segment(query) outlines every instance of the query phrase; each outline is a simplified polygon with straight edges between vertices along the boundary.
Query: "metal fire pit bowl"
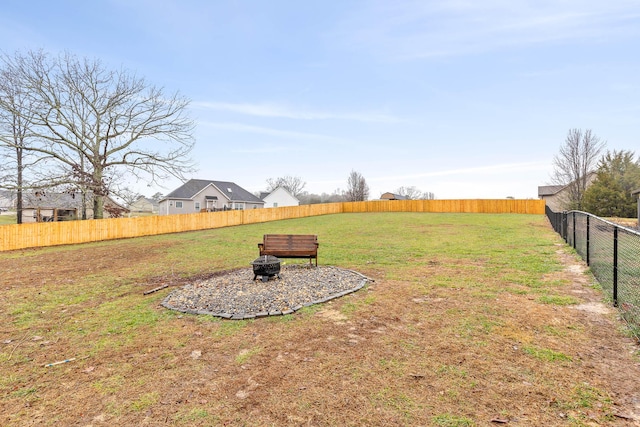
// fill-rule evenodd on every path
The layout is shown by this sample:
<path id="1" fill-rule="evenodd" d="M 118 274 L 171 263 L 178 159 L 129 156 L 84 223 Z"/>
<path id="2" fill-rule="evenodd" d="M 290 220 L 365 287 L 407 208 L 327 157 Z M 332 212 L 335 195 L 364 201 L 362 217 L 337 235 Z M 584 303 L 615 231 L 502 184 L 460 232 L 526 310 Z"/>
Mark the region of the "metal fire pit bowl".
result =
<path id="1" fill-rule="evenodd" d="M 280 279 L 279 275 L 281 263 L 280 259 L 274 256 L 270 255 L 264 255 L 256 259 L 251 263 L 253 267 L 254 276 L 253 281 L 260 275 L 263 282 L 267 282 L 271 277 L 276 276 Z"/>

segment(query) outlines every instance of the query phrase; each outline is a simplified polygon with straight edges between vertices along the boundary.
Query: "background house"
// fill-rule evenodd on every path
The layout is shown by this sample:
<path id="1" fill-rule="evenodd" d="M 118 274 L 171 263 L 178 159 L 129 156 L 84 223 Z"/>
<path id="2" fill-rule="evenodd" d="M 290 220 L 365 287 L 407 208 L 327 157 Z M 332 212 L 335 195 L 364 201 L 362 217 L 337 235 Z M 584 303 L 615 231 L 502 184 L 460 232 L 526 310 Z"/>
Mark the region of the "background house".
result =
<path id="1" fill-rule="evenodd" d="M 546 204 L 552 211 L 557 212 L 563 211 L 566 204 L 567 203 L 566 186 L 562 185 L 551 185 L 547 186 L 538 186 L 538 198 L 545 200 Z"/>
<path id="2" fill-rule="evenodd" d="M 558 185 L 538 186 L 538 198 L 545 200 L 547 206 L 554 212 L 560 212 L 568 209 L 570 201 L 570 188 L 573 183 L 565 185 Z M 591 171 L 587 176 L 587 183 L 586 181 L 587 188 L 594 182 L 597 177 L 597 173 Z"/>
<path id="3" fill-rule="evenodd" d="M 152 199 L 143 196 L 139 196 L 134 202 L 129 205 L 129 210 L 133 213 L 140 213 L 157 214 L 159 210 L 159 203 Z"/>
<path id="4" fill-rule="evenodd" d="M 192 213 L 206 211 L 245 209 L 252 209 L 264 207 L 265 202 L 233 182 L 191 179 L 180 187 L 174 190 L 164 197 L 159 203 L 159 214 L 164 215 L 171 214 Z"/>
<path id="5" fill-rule="evenodd" d="M 638 219 L 637 223 L 637 227 L 640 228 L 640 189 L 637 189 L 631 193 L 632 195 L 637 197 L 638 208 L 637 209 L 637 219 Z"/>
<path id="6" fill-rule="evenodd" d="M 58 193 L 52 193 L 44 191 L 38 191 L 34 193 L 26 193 L 23 198 L 22 223 L 58 221 L 73 220 L 82 219 L 83 204 L 85 206 L 87 219 L 93 219 L 93 193 L 86 194 L 83 201 L 83 196 L 81 192 Z M 107 196 L 104 197 L 104 218 L 115 217 L 108 212 L 120 212 L 125 213 L 129 211 Z"/>
<path id="7" fill-rule="evenodd" d="M 265 202 L 264 208 L 275 207 L 296 206 L 300 205 L 299 199 L 294 196 L 287 190 L 283 187 L 278 187 L 269 193 L 265 192 L 260 194 L 260 198 Z"/>
<path id="8" fill-rule="evenodd" d="M 8 190 L 0 190 L 0 210 L 14 210 L 16 206 L 16 200 L 15 193 Z"/>
<path id="9" fill-rule="evenodd" d="M 388 192 L 384 192 L 380 197 L 381 200 L 406 200 L 409 199 L 405 196 Z"/>

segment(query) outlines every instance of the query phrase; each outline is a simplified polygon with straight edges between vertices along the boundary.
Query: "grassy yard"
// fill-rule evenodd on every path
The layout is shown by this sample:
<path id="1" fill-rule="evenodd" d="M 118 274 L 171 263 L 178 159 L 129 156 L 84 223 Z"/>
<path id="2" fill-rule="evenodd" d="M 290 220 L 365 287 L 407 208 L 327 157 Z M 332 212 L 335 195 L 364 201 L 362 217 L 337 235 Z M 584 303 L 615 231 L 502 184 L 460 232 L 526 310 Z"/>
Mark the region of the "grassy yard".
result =
<path id="1" fill-rule="evenodd" d="M 16 224 L 16 214 L 5 214 L 7 213 L 0 215 L 0 225 Z"/>
<path id="2" fill-rule="evenodd" d="M 632 425 L 640 411 L 632 402 L 640 400 L 634 379 L 640 376 L 636 346 L 614 314 L 600 303 L 601 293 L 541 215 L 373 213 L 332 215 L 153 237 L 0 253 L 0 315 L 0 425 L 22 425 L 323 426 L 478 426 L 502 424 L 528 426 Z M 319 263 L 355 270 L 375 280 L 359 292 L 285 316 L 239 321 L 176 313 L 158 305 L 172 289 L 224 270 L 246 268 L 257 255 L 257 244 L 265 233 L 318 234 L 320 243 Z M 170 287 L 148 295 L 142 292 L 164 284 Z"/>

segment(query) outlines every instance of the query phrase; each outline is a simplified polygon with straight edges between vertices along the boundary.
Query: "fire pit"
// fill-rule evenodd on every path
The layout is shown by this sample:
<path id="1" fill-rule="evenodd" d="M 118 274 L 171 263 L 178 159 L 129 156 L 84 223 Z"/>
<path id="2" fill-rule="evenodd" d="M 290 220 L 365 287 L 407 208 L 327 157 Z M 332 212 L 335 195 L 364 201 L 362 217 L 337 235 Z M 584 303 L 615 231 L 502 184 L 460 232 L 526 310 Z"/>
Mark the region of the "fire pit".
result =
<path id="1" fill-rule="evenodd" d="M 279 273 L 280 271 L 280 259 L 274 256 L 270 255 L 263 255 L 251 262 L 253 266 L 254 277 L 253 280 L 255 280 L 260 275 L 263 282 L 267 282 L 271 277 L 276 276 L 280 279 Z"/>

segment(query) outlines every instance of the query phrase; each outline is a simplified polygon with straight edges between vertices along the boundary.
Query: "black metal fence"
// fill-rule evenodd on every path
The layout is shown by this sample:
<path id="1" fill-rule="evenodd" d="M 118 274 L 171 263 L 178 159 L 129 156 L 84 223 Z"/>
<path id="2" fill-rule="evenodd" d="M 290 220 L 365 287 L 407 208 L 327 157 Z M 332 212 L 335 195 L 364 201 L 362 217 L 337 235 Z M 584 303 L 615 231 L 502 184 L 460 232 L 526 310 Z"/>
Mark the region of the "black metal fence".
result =
<path id="1" fill-rule="evenodd" d="M 629 324 L 635 336 L 640 339 L 640 232 L 608 221 L 588 213 L 578 211 L 554 212 L 546 206 L 546 214 L 555 230 L 583 258 L 606 294 L 620 310 L 622 316 Z"/>

